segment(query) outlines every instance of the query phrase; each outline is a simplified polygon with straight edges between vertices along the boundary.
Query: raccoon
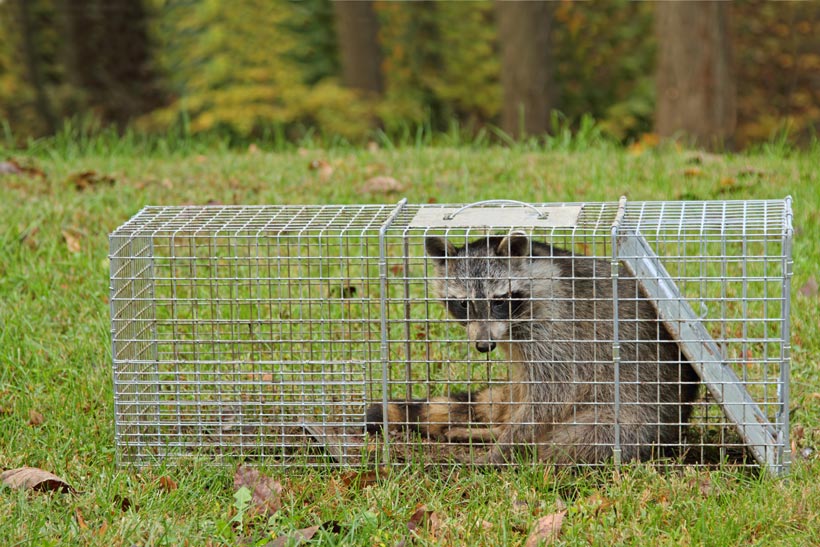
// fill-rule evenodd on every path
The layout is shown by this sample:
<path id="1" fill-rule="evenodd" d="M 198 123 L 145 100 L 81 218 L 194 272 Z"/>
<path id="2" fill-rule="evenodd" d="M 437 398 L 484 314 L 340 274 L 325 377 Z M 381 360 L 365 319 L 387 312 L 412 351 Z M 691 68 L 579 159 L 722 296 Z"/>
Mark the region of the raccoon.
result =
<path id="1" fill-rule="evenodd" d="M 618 283 L 619 352 L 620 362 L 617 394 L 613 361 L 613 285 L 611 263 L 531 240 L 525 235 L 515 233 L 507 236 L 487 236 L 458 247 L 442 237 L 427 237 L 424 246 L 435 267 L 435 289 L 452 317 L 465 326 L 468 338 L 479 352 L 488 353 L 499 347 L 509 361 L 511 381 L 493 384 L 483 390 L 424 400 L 388 403 L 388 423 L 411 425 L 422 434 L 443 440 L 494 443 L 482 462 L 495 464 L 510 460 L 516 446 L 535 446 L 539 460 L 560 464 L 602 463 L 613 456 L 616 393 L 620 401 L 620 442 L 622 460 L 647 460 L 667 453 L 663 446 L 679 445 L 699 389 L 698 377 L 648 302 L 621 264 Z M 373 434 L 381 429 L 384 406 L 378 403 L 367 411 L 367 430 Z"/>

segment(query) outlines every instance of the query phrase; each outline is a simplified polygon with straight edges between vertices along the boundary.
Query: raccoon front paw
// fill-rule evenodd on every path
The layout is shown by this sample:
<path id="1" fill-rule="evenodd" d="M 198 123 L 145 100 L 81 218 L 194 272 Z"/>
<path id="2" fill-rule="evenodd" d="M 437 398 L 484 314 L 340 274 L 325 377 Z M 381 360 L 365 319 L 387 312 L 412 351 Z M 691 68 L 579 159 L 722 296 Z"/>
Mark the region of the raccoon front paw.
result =
<path id="1" fill-rule="evenodd" d="M 367 433 L 374 435 L 378 434 L 381 432 L 383 425 L 383 405 L 379 404 L 375 404 L 366 410 L 365 428 Z"/>

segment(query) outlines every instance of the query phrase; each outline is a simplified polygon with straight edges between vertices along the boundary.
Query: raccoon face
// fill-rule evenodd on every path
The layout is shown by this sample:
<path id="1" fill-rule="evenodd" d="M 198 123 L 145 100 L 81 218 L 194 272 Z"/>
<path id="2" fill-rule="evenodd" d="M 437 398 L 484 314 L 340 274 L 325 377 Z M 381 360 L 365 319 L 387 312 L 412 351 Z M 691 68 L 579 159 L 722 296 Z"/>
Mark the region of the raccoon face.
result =
<path id="1" fill-rule="evenodd" d="M 503 342 L 511 339 L 511 322 L 532 319 L 532 277 L 530 240 L 524 235 L 512 235 L 507 237 L 491 236 L 471 242 L 463 247 L 456 247 L 448 240 L 438 237 L 427 237 L 425 245 L 427 254 L 433 259 L 436 271 L 436 288 L 451 316 L 465 325 L 469 338 L 480 352 L 491 352 L 496 346 L 496 342 Z"/>

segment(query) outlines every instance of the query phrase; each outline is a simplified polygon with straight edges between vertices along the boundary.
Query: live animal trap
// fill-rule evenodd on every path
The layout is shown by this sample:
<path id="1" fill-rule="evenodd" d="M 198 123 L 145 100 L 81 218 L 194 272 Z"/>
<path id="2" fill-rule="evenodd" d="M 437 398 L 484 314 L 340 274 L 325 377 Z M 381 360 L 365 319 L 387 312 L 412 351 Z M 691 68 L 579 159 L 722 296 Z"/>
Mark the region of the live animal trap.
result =
<path id="1" fill-rule="evenodd" d="M 281 464 L 319 465 L 409 461 L 507 464 L 531 458 L 550 463 L 580 465 L 654 459 L 684 464 L 756 463 L 783 473 L 789 466 L 789 287 L 791 275 L 791 199 L 765 201 L 637 202 L 538 204 L 498 201 L 461 206 L 414 205 L 208 207 L 146 207 L 110 236 L 111 298 L 117 452 L 120 463 L 141 465 L 192 454 L 266 459 Z"/>

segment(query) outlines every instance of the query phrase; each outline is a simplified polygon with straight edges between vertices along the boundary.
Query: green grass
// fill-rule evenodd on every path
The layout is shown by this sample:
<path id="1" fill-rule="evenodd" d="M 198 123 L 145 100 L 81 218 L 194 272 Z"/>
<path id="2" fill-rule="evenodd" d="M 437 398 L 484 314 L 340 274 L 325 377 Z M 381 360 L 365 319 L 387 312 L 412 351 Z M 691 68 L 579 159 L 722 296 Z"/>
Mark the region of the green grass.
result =
<path id="1" fill-rule="evenodd" d="M 535 466 L 497 472 L 400 468 L 370 487 L 345 486 L 345 472 L 328 469 L 294 472 L 265 469 L 283 483 L 283 508 L 270 519 L 246 521 L 241 532 L 229 524 L 235 513 L 232 467 L 212 467 L 202 460 L 137 471 L 117 469 L 114 460 L 108 293 L 107 234 L 147 204 L 187 204 L 384 203 L 406 197 L 412 202 L 467 202 L 498 197 L 532 201 L 644 199 L 721 199 L 794 197 L 796 234 L 792 294 L 792 424 L 803 433 L 797 448 L 813 448 L 820 440 L 820 298 L 797 293 L 820 267 L 820 177 L 815 150 L 799 153 L 777 143 L 750 154 L 693 159 L 693 153 L 667 148 L 632 154 L 591 137 L 582 142 L 556 138 L 543 147 L 533 143 L 504 149 L 458 140 L 435 147 L 400 145 L 383 140 L 379 149 L 277 147 L 278 152 L 237 151 L 210 143 L 103 138 L 83 140 L 66 135 L 61 140 L 37 143 L 28 151 L 0 153 L 39 167 L 45 176 L 0 176 L 0 468 L 38 466 L 62 476 L 79 491 L 76 495 L 0 490 L 0 545 L 170 545 L 237 544 L 240 534 L 253 542 L 333 519 L 342 527 L 340 532 L 320 532 L 313 544 L 394 546 L 408 534 L 406 525 L 420 503 L 438 515 L 438 525 L 420 533 L 416 544 L 522 545 L 537 518 L 567 507 L 559 545 L 804 545 L 820 543 L 820 460 L 797 457 L 788 479 L 777 479 L 740 470 L 656 472 L 645 465 L 575 474 Z M 391 175 L 407 187 L 399 196 L 361 194 L 361 184 L 373 175 Z M 78 192 L 70 176 L 89 170 L 116 180 Z M 308 168 L 313 160 L 327 160 L 333 173 Z M 168 493 L 157 479 L 169 475 L 179 486 Z M 79 242 L 79 252 L 69 252 L 63 231 Z M 44 415 L 41 426 L 30 425 L 30 411 Z"/>

